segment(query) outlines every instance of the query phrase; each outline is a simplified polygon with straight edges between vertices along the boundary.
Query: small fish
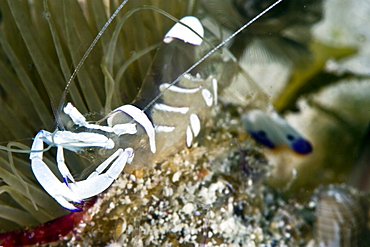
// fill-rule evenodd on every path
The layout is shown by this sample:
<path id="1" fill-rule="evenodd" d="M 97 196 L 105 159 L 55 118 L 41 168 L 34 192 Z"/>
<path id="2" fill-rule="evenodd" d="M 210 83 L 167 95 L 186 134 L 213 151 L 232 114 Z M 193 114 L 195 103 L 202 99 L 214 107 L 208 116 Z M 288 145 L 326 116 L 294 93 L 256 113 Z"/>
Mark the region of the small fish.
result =
<path id="1" fill-rule="evenodd" d="M 275 112 L 269 116 L 264 112 L 260 110 L 253 110 L 243 115 L 242 120 L 245 128 L 252 137 L 258 142 L 267 147 L 271 149 L 279 148 L 283 146 L 287 146 L 297 153 L 305 155 L 311 153 L 313 149 L 309 141 L 307 140 L 301 135 L 292 127 L 290 126 L 288 122 L 281 117 Z"/>

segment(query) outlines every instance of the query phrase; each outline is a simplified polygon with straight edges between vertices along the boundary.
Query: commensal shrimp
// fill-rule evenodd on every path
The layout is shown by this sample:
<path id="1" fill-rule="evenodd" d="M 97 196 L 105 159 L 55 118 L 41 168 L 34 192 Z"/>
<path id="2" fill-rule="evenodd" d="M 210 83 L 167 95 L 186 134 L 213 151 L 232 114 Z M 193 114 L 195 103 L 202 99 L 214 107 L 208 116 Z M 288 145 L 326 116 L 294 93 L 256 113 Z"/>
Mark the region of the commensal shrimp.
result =
<path id="1" fill-rule="evenodd" d="M 177 24 L 166 34 L 154 60 L 150 71 L 145 79 L 136 99 L 131 105 L 124 105 L 117 108 L 107 115 L 107 126 L 88 123 L 82 114 L 73 106 L 69 102 L 64 108 L 64 113 L 70 117 L 74 124 L 89 131 L 85 131 L 76 133 L 64 130 L 53 133 L 41 130 L 36 136 L 32 146 L 30 158 L 32 169 L 37 179 L 47 192 L 65 208 L 75 211 L 80 209 L 67 201 L 79 204 L 85 199 L 98 194 L 103 191 L 117 178 L 124 168 L 126 163 L 132 163 L 134 155 L 143 144 L 143 138 L 134 137 L 143 133 L 148 137 L 149 150 L 145 148 L 144 152 L 154 154 L 154 161 L 158 152 L 162 157 L 165 150 L 170 154 L 178 150 L 185 140 L 188 147 L 192 145 L 193 137 L 198 136 L 201 126 L 201 122 L 210 117 L 211 109 L 206 108 L 216 105 L 219 91 L 240 92 L 239 87 L 248 83 L 247 78 L 243 77 L 241 70 L 231 57 L 216 54 L 208 60 L 210 65 L 198 64 L 216 51 L 233 36 L 231 36 L 209 53 L 199 58 L 198 49 L 203 50 L 201 46 L 204 34 L 203 26 L 196 17 L 184 17 L 181 24 Z M 257 105 L 259 109 L 242 116 L 246 128 L 256 140 L 271 148 L 285 144 L 291 147 L 295 152 L 304 153 L 311 153 L 311 145 L 274 112 L 271 117 L 260 111 L 269 109 L 269 103 L 259 101 L 263 92 L 254 84 L 252 89 L 239 96 L 244 98 L 254 94 L 254 98 L 252 105 Z M 63 154 L 63 148 L 76 152 L 86 147 L 101 147 L 112 150 L 115 146 L 120 147 L 92 173 L 86 180 L 75 182 L 64 161 Z M 42 160 L 43 142 L 54 145 L 58 148 L 57 157 L 58 168 L 63 178 L 63 183 L 59 182 Z M 228 68 L 227 73 L 221 73 L 217 76 L 211 73 L 222 61 L 222 65 Z M 119 140 L 114 143 L 112 139 L 103 134 L 91 132 L 95 130 L 111 133 Z M 101 173 L 110 165 L 106 173 Z M 146 155 L 140 153 L 141 157 Z M 188 26 L 194 30 L 189 30 Z"/>
<path id="2" fill-rule="evenodd" d="M 248 76 L 239 65 L 236 58 L 223 46 L 282 1 L 278 0 L 223 41 L 219 42 L 221 37 L 216 28 L 203 26 L 203 22 L 192 16 L 184 17 L 168 31 L 157 51 L 151 66 L 133 103 L 120 106 L 113 110 L 101 121 L 94 123 L 88 121 L 71 102 L 61 106 L 63 112 L 57 113 L 56 119 L 61 115 L 68 116 L 72 121 L 73 127 L 68 130 L 62 129 L 61 120 L 57 120 L 59 128 L 52 133 L 44 130 L 37 133 L 32 144 L 30 157 L 32 170 L 37 180 L 49 195 L 65 208 L 72 211 L 83 211 L 83 200 L 97 195 L 109 188 L 116 179 L 120 178 L 126 164 L 132 164 L 133 168 L 127 167 L 126 171 L 143 169 L 148 163 L 161 162 L 185 147 L 191 148 L 198 141 L 197 137 L 202 135 L 202 127 L 209 125 L 219 116 L 221 107 L 219 103 L 237 105 L 241 121 L 245 129 L 257 141 L 269 148 L 287 146 L 298 154 L 309 154 L 312 150 L 311 144 L 274 111 L 265 93 Z M 76 152 L 93 147 L 99 150 L 95 154 L 104 154 L 102 163 L 84 180 L 75 180 L 64 160 L 64 149 Z M 58 179 L 43 160 L 44 143 L 57 148 L 56 160 L 63 182 Z M 66 95 L 69 86 L 78 71 L 77 67 L 65 90 Z M 189 205 L 183 212 L 192 211 L 193 206 Z M 21 244 L 42 243 L 29 241 Z M 119 5 L 121 9 L 127 1 Z M 235 187 L 228 185 L 231 191 Z M 173 181 L 178 181 L 174 174 Z M 131 180 L 136 181 L 135 175 Z"/>

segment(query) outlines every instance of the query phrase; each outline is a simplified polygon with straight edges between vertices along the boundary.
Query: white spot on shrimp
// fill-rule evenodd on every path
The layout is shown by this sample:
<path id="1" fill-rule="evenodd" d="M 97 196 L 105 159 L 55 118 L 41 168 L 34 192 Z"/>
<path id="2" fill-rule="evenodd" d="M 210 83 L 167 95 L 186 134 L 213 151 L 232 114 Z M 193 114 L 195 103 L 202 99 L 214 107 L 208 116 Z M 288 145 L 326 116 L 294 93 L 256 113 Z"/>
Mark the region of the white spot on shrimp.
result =
<path id="1" fill-rule="evenodd" d="M 169 43 L 173 41 L 173 39 L 178 39 L 190 44 L 198 46 L 202 43 L 203 39 L 204 33 L 203 25 L 201 23 L 196 17 L 192 16 L 187 16 L 183 18 L 180 21 L 193 29 L 194 31 L 183 25 L 184 24 L 177 23 L 168 31 L 163 40 L 164 43 Z M 193 32 L 195 31 L 196 33 Z"/>
<path id="2" fill-rule="evenodd" d="M 205 89 L 203 89 L 202 92 L 203 99 L 205 100 L 206 105 L 210 107 L 211 105 L 212 107 L 213 101 L 213 96 L 209 90 Z"/>

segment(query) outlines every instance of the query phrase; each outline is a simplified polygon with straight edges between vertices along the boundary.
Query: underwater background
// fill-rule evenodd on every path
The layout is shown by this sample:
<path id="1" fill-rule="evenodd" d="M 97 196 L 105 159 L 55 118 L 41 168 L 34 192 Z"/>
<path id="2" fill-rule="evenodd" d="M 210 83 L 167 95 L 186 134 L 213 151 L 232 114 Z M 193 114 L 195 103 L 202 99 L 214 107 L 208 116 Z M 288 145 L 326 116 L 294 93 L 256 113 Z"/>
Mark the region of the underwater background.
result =
<path id="1" fill-rule="evenodd" d="M 369 32 L 366 27 L 370 14 L 370 5 L 365 1 L 352 2 L 335 0 L 317 1 L 285 1 L 227 46 L 253 80 L 263 89 L 277 110 L 314 144 L 314 152 L 307 156 L 298 156 L 287 150 L 275 151 L 260 147 L 243 132 L 238 112 L 238 106 L 223 104 L 211 123 L 206 126 L 197 145 L 182 150 L 160 163 L 146 164 L 124 175 L 86 211 L 68 235 L 60 236 L 59 245 L 107 245 L 148 246 L 152 245 L 173 246 L 317 246 L 328 246 L 329 240 L 343 246 L 366 246 L 368 229 L 369 155 L 370 87 Z M 0 152 L 0 220 L 1 242 L 8 231 L 33 227 L 70 213 L 58 205 L 37 183 L 30 168 L 29 154 L 7 151 L 7 149 L 29 150 L 33 137 L 41 129 L 52 131 L 57 127 L 58 109 L 67 81 L 95 36 L 118 5 L 120 1 L 24 1 L 0 0 L 0 141 L 3 148 Z M 178 19 L 186 15 L 196 15 L 212 28 L 219 28 L 223 37 L 243 24 L 263 9 L 263 4 L 253 1 L 142 1 L 128 2 L 94 48 L 69 88 L 65 102 L 71 102 L 90 120 L 99 120 L 113 109 L 134 100 L 139 90 L 164 35 L 175 22 L 157 11 L 168 13 Z M 75 177 L 85 178 L 86 170 L 102 162 L 93 149 L 77 154 L 66 152 L 66 162 Z M 55 164 L 55 149 L 44 153 L 44 160 L 58 176 Z M 67 129 L 72 127 L 67 118 L 60 115 L 60 120 Z M 347 234 L 338 234 L 332 230 L 335 223 Z M 223 73 L 221 68 L 215 73 Z"/>

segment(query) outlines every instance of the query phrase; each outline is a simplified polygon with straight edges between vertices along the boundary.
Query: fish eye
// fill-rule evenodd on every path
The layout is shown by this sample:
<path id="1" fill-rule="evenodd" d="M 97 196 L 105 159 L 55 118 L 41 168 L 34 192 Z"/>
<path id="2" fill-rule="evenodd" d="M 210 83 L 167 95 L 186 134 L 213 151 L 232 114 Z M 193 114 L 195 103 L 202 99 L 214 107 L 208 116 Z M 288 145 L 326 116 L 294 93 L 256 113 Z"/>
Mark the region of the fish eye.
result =
<path id="1" fill-rule="evenodd" d="M 295 139 L 293 135 L 289 134 L 287 134 L 286 137 L 289 141 L 293 141 Z"/>

